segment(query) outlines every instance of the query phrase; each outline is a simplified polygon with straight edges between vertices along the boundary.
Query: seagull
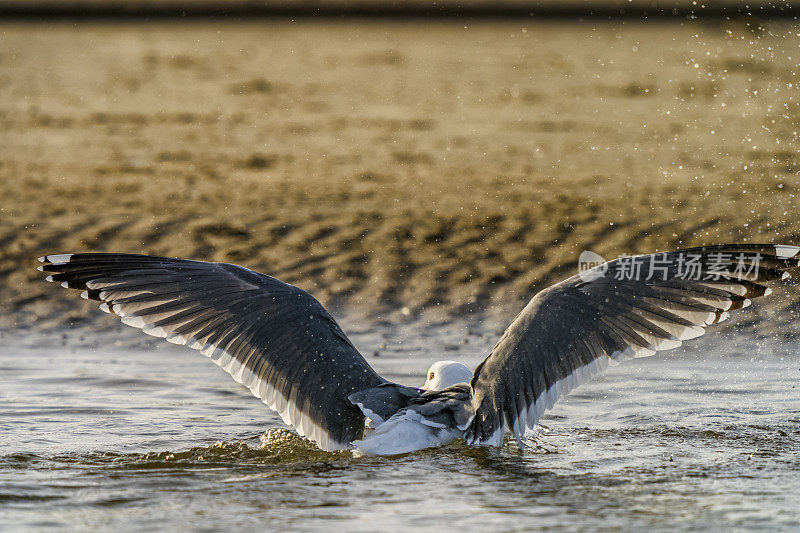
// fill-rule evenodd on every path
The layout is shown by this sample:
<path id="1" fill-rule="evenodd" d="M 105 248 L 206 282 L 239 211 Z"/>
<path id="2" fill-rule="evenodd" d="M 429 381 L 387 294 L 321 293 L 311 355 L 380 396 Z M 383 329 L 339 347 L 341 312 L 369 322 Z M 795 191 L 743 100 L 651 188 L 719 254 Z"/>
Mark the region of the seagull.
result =
<path id="1" fill-rule="evenodd" d="M 430 367 L 423 387 L 411 387 L 387 381 L 371 367 L 325 308 L 307 292 L 272 277 L 232 264 L 118 253 L 68 253 L 42 256 L 38 270 L 48 273 L 46 280 L 81 292 L 83 298 L 101 302 L 100 308 L 150 335 L 200 351 L 280 415 L 284 422 L 325 451 L 349 450 L 360 454 L 394 455 L 442 445 L 461 438 L 471 445 L 500 446 L 509 432 L 523 449 L 524 435 L 558 399 L 612 364 L 676 347 L 729 317 L 729 311 L 749 306 L 752 299 L 773 292 L 764 283 L 789 277 L 789 271 L 800 267 L 800 247 L 768 244 L 725 244 L 625 257 L 599 263 L 537 293 L 515 318 L 485 360 L 473 370 L 455 361 L 439 361 Z"/>

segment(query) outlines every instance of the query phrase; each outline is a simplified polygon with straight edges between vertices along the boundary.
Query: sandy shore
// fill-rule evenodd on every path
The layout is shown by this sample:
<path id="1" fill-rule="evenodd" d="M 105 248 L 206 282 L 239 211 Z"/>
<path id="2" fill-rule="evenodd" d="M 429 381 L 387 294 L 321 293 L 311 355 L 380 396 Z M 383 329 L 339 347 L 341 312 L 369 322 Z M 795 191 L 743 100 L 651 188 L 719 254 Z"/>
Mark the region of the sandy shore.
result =
<path id="1" fill-rule="evenodd" d="M 444 319 L 474 315 L 510 318 L 533 292 L 575 272 L 579 252 L 587 248 L 608 257 L 726 241 L 800 242 L 798 129 L 797 29 L 774 22 L 758 33 L 741 26 L 613 24 L 309 23 L 134 25 L 7 24 L 0 27 L 0 291 L 3 328 L 76 325 L 103 318 L 93 307 L 41 281 L 34 258 L 47 252 L 101 250 L 159 254 L 239 263 L 297 284 L 344 313 L 391 319 Z M 780 289 L 771 306 L 758 306 L 745 320 L 768 316 L 786 335 L 800 330 L 793 322 L 799 291 Z"/>

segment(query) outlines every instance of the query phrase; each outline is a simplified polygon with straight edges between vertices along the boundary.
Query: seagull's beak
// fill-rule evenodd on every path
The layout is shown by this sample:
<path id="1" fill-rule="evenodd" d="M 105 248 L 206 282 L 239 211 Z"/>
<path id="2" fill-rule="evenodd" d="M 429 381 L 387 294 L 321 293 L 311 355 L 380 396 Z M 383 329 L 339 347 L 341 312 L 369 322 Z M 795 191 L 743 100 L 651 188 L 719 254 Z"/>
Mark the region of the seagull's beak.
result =
<path id="1" fill-rule="evenodd" d="M 426 379 L 424 383 L 420 388 L 423 390 L 429 390 L 430 384 L 431 386 L 431 381 L 427 374 L 426 375 Z"/>

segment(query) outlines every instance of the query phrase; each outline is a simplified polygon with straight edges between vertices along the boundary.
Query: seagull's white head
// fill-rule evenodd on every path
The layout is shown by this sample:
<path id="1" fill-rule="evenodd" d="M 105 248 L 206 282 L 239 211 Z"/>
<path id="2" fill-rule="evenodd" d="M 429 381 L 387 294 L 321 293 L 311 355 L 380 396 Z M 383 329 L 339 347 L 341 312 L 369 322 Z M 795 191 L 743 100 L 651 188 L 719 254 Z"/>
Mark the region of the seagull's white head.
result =
<path id="1" fill-rule="evenodd" d="M 428 371 L 426 382 L 422 387 L 423 389 L 436 391 L 445 389 L 458 383 L 469 383 L 472 377 L 472 371 L 464 364 L 452 361 L 438 361 L 431 365 Z"/>

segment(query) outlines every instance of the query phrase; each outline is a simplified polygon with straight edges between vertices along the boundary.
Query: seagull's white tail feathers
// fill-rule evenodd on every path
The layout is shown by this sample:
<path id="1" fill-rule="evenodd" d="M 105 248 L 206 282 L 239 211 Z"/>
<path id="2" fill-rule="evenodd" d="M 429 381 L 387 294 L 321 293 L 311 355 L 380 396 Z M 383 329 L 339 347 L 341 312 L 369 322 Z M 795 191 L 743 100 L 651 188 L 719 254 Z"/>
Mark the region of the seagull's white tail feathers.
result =
<path id="1" fill-rule="evenodd" d="M 361 440 L 357 440 L 352 443 L 358 453 L 373 455 L 394 455 L 408 453 L 431 447 L 441 446 L 462 437 L 464 432 L 426 419 L 420 413 L 411 410 L 402 410 L 383 423 L 374 431 Z"/>

